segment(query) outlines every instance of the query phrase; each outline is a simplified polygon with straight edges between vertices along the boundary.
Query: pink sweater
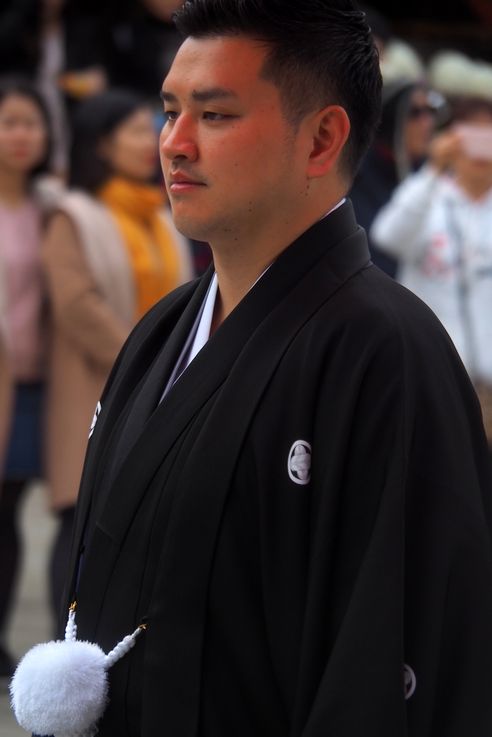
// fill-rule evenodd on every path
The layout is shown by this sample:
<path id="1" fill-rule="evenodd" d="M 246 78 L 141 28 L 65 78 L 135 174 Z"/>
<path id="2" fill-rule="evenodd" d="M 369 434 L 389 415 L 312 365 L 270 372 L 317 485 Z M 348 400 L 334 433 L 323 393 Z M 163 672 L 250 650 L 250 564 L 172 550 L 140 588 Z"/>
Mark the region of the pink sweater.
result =
<path id="1" fill-rule="evenodd" d="M 41 332 L 41 310 L 43 298 L 43 287 L 40 257 L 41 227 L 39 207 L 30 199 L 18 208 L 12 209 L 0 202 L 0 256 L 4 280 L 5 295 L 2 301 L 6 308 L 6 313 L 3 317 L 7 335 L 7 348 L 14 381 L 30 382 L 41 378 L 43 359 L 43 340 Z"/>

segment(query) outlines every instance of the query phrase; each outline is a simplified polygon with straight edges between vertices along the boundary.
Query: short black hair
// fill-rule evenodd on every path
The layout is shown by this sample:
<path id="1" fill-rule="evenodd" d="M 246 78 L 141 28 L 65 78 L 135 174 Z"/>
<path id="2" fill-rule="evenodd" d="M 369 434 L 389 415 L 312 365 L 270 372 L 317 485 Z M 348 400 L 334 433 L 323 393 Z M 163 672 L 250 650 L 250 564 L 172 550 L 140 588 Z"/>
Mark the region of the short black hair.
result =
<path id="1" fill-rule="evenodd" d="M 387 44 L 392 39 L 393 35 L 389 21 L 382 13 L 371 6 L 364 3 L 358 3 L 358 8 L 364 12 L 372 33 L 375 38 L 380 40 L 383 44 Z"/>
<path id="2" fill-rule="evenodd" d="M 46 103 L 39 89 L 28 79 L 22 76 L 9 75 L 0 78 L 0 106 L 8 97 L 15 96 L 19 96 L 29 99 L 37 108 L 44 122 L 46 133 L 46 139 L 45 152 L 42 159 L 29 173 L 29 179 L 42 174 L 49 172 L 50 168 L 50 162 L 53 144 L 53 134 L 50 114 Z"/>
<path id="3" fill-rule="evenodd" d="M 173 17 L 179 31 L 185 37 L 201 38 L 227 36 L 244 36 L 264 43 L 270 48 L 263 70 L 263 77 L 274 83 L 280 91 L 287 119 L 295 126 L 310 112 L 330 104 L 340 104 L 346 111 L 351 123 L 351 130 L 344 154 L 344 162 L 347 173 L 353 177 L 374 136 L 380 116 L 382 83 L 377 50 L 364 14 L 349 0 L 187 0 Z"/>
<path id="4" fill-rule="evenodd" d="M 91 96 L 87 98 L 79 104 L 74 115 L 71 134 L 72 142 L 70 152 L 69 173 L 69 186 L 86 191 L 93 194 L 108 181 L 113 174 L 112 169 L 107 161 L 101 156 L 100 147 L 104 139 L 112 134 L 120 124 L 141 108 L 148 108 L 149 104 L 140 96 L 126 89 L 113 88 Z"/>

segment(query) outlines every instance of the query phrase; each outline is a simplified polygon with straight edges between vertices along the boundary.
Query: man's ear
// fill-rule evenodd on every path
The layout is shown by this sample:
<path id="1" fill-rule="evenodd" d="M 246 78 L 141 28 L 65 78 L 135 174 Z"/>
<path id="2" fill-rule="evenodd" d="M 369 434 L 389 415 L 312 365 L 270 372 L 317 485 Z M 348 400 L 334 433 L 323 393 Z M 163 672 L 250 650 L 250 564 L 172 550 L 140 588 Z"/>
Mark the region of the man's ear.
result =
<path id="1" fill-rule="evenodd" d="M 330 105 L 315 114 L 310 120 L 312 139 L 312 145 L 306 171 L 308 178 L 318 178 L 324 176 L 336 167 L 350 132 L 350 121 L 344 108 L 337 105 Z"/>

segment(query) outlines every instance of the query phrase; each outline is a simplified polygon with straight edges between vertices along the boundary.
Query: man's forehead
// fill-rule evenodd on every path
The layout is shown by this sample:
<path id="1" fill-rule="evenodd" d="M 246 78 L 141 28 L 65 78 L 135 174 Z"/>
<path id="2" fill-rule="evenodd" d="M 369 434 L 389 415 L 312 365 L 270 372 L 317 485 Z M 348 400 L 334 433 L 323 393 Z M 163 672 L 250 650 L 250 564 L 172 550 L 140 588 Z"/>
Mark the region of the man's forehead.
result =
<path id="1" fill-rule="evenodd" d="M 170 70 L 163 84 L 163 92 L 175 94 L 183 89 L 189 95 L 193 89 L 197 94 L 206 93 L 211 89 L 223 90 L 228 96 L 237 95 L 241 89 L 255 81 L 260 81 L 260 73 L 265 57 L 265 48 L 257 42 L 244 37 L 221 36 L 208 38 L 187 38 L 179 48 Z"/>
<path id="2" fill-rule="evenodd" d="M 237 93 L 233 90 L 225 87 L 214 86 L 200 89 L 193 88 L 191 91 L 190 96 L 193 101 L 199 103 L 206 103 L 215 100 L 230 100 L 238 97 Z M 160 94 L 161 98 L 164 102 L 175 102 L 177 99 L 177 95 L 164 86 Z"/>

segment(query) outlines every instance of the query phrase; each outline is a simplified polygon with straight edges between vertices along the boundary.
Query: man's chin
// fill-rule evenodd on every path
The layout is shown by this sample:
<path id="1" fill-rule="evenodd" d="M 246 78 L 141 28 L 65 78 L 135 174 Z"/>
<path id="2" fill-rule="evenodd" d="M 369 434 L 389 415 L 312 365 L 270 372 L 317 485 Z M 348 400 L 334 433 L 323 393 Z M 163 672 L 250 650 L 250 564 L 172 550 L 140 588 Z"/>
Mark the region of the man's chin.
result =
<path id="1" fill-rule="evenodd" d="M 172 210 L 173 221 L 176 228 L 182 235 L 191 240 L 208 242 L 209 229 L 206 228 L 205 225 L 189 218 L 181 216 L 178 212 Z"/>

